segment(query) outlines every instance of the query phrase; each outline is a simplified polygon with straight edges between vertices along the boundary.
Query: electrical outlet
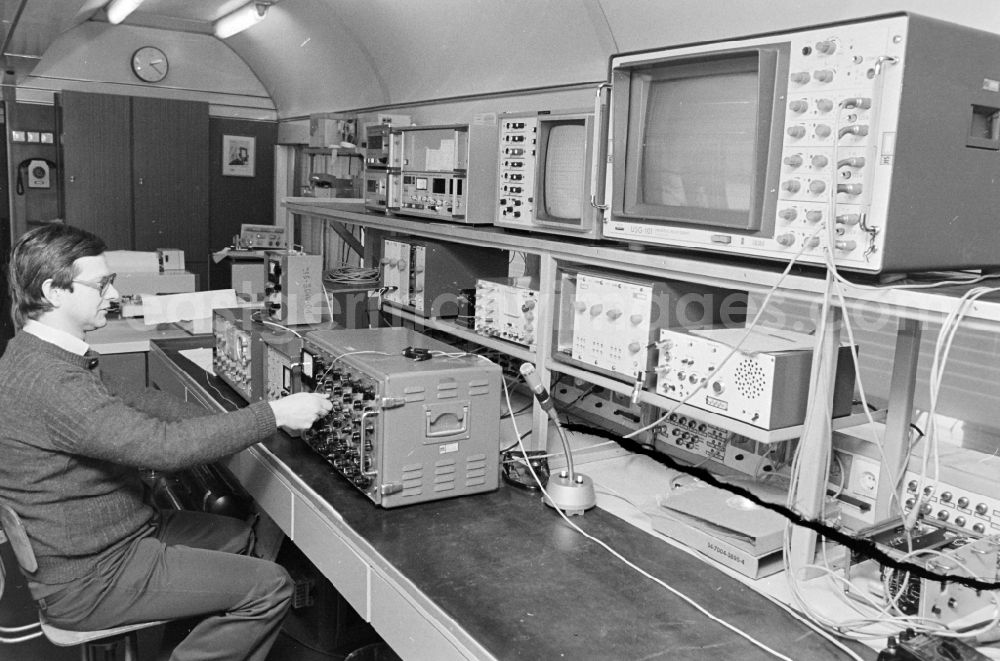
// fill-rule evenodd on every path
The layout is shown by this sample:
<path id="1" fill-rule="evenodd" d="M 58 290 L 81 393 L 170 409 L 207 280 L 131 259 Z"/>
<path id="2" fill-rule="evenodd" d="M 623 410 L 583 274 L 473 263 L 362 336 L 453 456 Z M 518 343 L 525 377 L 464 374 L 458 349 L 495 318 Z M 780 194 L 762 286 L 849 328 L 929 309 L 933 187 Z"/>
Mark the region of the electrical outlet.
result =
<path id="1" fill-rule="evenodd" d="M 880 472 L 880 464 L 865 457 L 855 455 L 851 464 L 847 488 L 850 493 L 867 498 L 874 498 L 876 494 Z"/>

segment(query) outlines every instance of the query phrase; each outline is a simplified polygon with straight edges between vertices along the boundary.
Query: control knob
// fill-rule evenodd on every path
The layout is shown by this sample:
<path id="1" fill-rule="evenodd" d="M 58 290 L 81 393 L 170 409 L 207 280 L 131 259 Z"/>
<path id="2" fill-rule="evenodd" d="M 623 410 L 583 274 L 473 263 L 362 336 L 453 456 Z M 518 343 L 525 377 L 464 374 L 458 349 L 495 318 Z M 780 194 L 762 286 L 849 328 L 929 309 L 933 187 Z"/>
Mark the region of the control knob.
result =
<path id="1" fill-rule="evenodd" d="M 831 40 L 822 40 L 824 41 L 817 42 L 815 46 L 816 51 L 822 54 L 827 55 L 833 54 L 836 50 L 837 45 L 835 41 Z"/>
<path id="2" fill-rule="evenodd" d="M 869 109 L 872 102 L 870 98 L 862 97 L 855 97 L 853 98 L 845 99 L 842 103 L 843 107 L 849 109 Z"/>

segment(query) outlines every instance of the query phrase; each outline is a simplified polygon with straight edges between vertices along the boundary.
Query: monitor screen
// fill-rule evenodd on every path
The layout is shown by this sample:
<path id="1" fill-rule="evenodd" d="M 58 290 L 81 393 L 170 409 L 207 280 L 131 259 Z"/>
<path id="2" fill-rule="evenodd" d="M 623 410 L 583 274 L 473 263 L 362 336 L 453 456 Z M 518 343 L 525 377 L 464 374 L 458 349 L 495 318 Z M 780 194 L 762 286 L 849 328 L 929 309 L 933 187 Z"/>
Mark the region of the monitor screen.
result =
<path id="1" fill-rule="evenodd" d="M 624 70 L 613 94 L 614 114 L 616 213 L 628 217 L 730 230 L 755 231 L 761 226 L 766 195 L 764 183 L 768 176 L 773 132 L 782 130 L 779 122 L 774 121 L 776 48 L 756 48 L 702 56 L 672 58 L 638 65 Z"/>
<path id="2" fill-rule="evenodd" d="M 749 213 L 751 190 L 755 168 L 755 150 L 757 115 L 757 72 L 748 71 L 651 81 L 645 112 L 644 142 L 641 146 L 639 197 L 642 203 L 655 206 L 688 207 Z"/>
<path id="3" fill-rule="evenodd" d="M 572 123 L 562 123 L 551 126 L 546 138 L 543 168 L 542 199 L 541 213 L 550 220 L 566 219 L 579 221 L 581 213 L 581 202 L 584 197 L 585 170 L 587 159 L 586 149 L 587 141 L 587 130 L 585 122 L 581 121 Z"/>

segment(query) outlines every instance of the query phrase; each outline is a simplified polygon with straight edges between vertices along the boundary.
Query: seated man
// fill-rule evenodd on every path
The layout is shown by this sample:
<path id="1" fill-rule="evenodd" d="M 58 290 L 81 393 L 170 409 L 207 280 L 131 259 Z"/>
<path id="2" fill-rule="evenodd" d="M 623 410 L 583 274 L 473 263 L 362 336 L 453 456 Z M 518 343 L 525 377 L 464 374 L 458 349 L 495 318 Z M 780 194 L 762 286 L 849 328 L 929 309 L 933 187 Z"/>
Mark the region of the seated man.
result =
<path id="1" fill-rule="evenodd" d="M 15 333 L 0 360 L 0 498 L 21 516 L 38 561 L 38 570 L 28 576 L 29 590 L 52 624 L 66 629 L 93 630 L 142 621 L 198 616 L 203 618 L 173 652 L 172 659 L 264 659 L 277 636 L 292 595 L 292 583 L 285 569 L 271 562 L 241 554 L 251 539 L 250 527 L 237 519 L 192 512 L 158 512 L 146 503 L 138 468 L 171 471 L 216 460 L 270 437 L 279 426 L 304 430 L 332 408 L 325 396 L 305 392 L 271 402 L 257 402 L 235 412 L 214 414 L 160 391 L 115 392 L 102 381 L 98 357 L 86 345 L 84 332 L 104 326 L 110 301 L 118 296 L 104 256 L 105 243 L 93 234 L 70 226 L 55 223 L 28 231 L 13 248 L 8 269 Z"/>

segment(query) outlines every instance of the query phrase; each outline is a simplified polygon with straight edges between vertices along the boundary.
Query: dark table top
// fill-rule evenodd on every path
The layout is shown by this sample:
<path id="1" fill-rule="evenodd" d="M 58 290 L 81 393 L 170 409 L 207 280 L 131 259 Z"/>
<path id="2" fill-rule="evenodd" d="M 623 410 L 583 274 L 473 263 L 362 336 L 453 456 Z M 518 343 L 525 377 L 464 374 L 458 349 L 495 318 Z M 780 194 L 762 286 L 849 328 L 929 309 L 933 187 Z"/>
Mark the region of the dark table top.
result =
<path id="1" fill-rule="evenodd" d="M 495 492 L 386 509 L 376 506 L 301 441 L 280 432 L 263 444 L 280 462 L 334 508 L 349 527 L 495 657 L 502 659 L 606 659 L 610 660 L 701 659 L 744 661 L 777 658 L 695 609 L 679 597 L 633 569 L 572 528 L 536 495 L 503 485 Z M 725 574 L 704 561 L 596 507 L 572 520 L 583 530 L 606 543 L 646 571 L 706 608 L 709 612 L 788 658 L 806 661 L 850 658 L 841 650 L 744 583 Z M 170 340 L 156 342 L 181 369 L 203 380 L 200 369 L 172 350 Z M 864 659 L 875 659 L 877 653 L 864 645 L 844 642 Z"/>

